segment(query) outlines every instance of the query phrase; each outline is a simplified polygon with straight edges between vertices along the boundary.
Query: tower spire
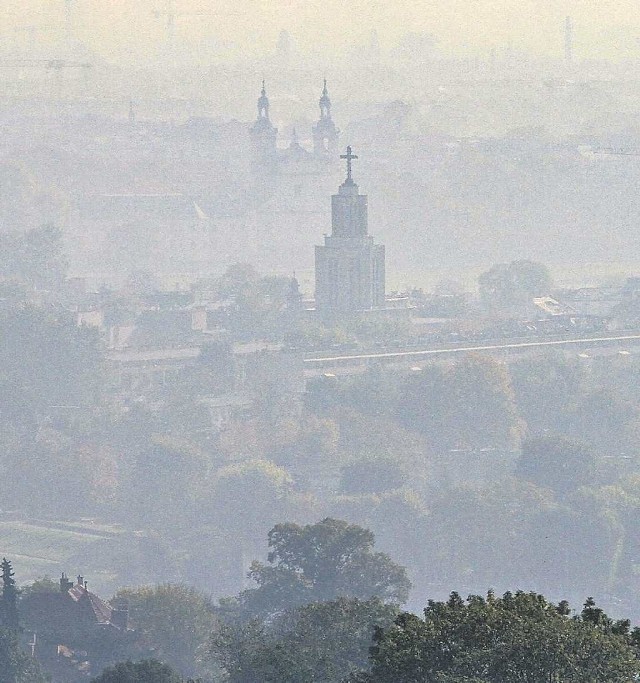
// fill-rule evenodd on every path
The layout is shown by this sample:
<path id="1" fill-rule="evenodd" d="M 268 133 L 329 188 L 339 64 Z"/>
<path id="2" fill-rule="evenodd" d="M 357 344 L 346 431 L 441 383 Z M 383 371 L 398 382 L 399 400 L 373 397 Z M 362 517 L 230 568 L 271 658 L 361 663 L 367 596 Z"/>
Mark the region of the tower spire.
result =
<path id="1" fill-rule="evenodd" d="M 257 119 L 251 129 L 251 133 L 254 159 L 258 167 L 263 170 L 264 168 L 273 166 L 275 162 L 277 153 L 276 148 L 277 130 L 270 121 L 269 112 L 270 104 L 266 92 L 265 80 L 263 78 L 260 96 L 257 101 Z"/>
<path id="2" fill-rule="evenodd" d="M 344 184 L 353 184 L 352 173 L 352 161 L 359 158 L 358 156 L 352 153 L 352 149 L 350 145 L 346 148 L 346 154 L 340 156 L 340 158 L 346 160 L 347 164 L 347 177 Z"/>
<path id="3" fill-rule="evenodd" d="M 257 103 L 258 109 L 258 120 L 263 118 L 269 120 L 269 100 L 266 93 L 265 81 L 263 78 L 261 93 Z"/>
<path id="4" fill-rule="evenodd" d="M 316 155 L 326 157 L 333 157 L 337 152 L 337 145 L 339 133 L 332 119 L 331 112 L 331 101 L 328 94 L 327 79 L 324 77 L 322 94 L 318 102 L 320 110 L 320 117 L 313 129 L 314 143 L 314 151 Z"/>
<path id="5" fill-rule="evenodd" d="M 324 77 L 323 84 L 323 88 L 321 97 L 319 101 L 320 113 L 321 120 L 331 119 L 331 102 L 328 93 L 327 83 L 327 79 Z"/>
<path id="6" fill-rule="evenodd" d="M 372 236 L 368 234 L 367 196 L 360 194 L 352 178 L 352 161 L 357 158 L 349 145 L 345 154 L 340 156 L 347 161 L 347 180 L 341 185 L 331 201 L 331 235 L 325 235 L 324 245 L 316 247 L 315 269 L 316 273 L 316 288 L 315 295 L 316 309 L 326 320 L 333 320 L 337 317 L 359 315 L 363 312 L 385 307 L 385 258 L 383 245 L 375 244 Z"/>

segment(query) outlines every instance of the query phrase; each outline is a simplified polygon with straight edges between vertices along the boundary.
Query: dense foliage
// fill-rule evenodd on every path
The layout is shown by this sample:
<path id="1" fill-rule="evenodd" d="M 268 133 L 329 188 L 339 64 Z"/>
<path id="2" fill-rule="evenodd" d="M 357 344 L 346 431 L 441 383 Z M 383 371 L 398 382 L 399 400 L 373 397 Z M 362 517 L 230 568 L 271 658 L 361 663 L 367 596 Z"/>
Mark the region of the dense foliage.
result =
<path id="1" fill-rule="evenodd" d="M 287 610 L 268 622 L 255 619 L 243 624 L 221 622 L 211 638 L 209 652 L 211 659 L 219 665 L 231 683 L 247 683 L 254 681 L 273 683 L 312 681 L 340 681 L 344 676 L 368 666 L 368 655 L 374 629 L 390 625 L 397 611 L 393 606 L 384 604 L 377 598 L 364 601 L 353 598 L 340 598 L 333 601 L 312 603 L 305 606 Z"/>
<path id="2" fill-rule="evenodd" d="M 178 674 L 167 665 L 152 659 L 139 662 L 132 662 L 130 661 L 119 663 L 112 667 L 105 669 L 102 674 L 92 680 L 92 683 L 181 683 L 183 680 Z"/>
<path id="3" fill-rule="evenodd" d="M 203 672 L 200 664 L 203 654 L 203 648 L 216 624 L 211 602 L 203 595 L 194 589 L 185 586 L 169 584 L 121 590 L 117 597 L 126 601 L 129 606 L 130 626 L 136 631 L 138 638 L 138 646 L 152 652 L 185 676 L 195 676 Z"/>
<path id="4" fill-rule="evenodd" d="M 529 301 L 534 297 L 541 297 L 549 294 L 552 286 L 549 270 L 542 264 L 526 260 L 520 260 L 509 263 L 502 263 L 494 265 L 490 270 L 482 274 L 478 279 L 480 295 L 486 306 L 493 310 L 507 309 L 512 306 L 521 306 Z"/>
<path id="5" fill-rule="evenodd" d="M 29 655 L 21 649 L 19 642 L 18 635 L 14 630 L 0 628 L 0 683 L 45 683 L 46 679 L 35 660 Z"/>
<path id="6" fill-rule="evenodd" d="M 568 683 L 591 681 L 601 683 L 627 683 L 637 677 L 640 670 L 638 659 L 640 640 L 638 630 L 631 632 L 628 621 L 613 621 L 589 599 L 581 613 L 572 617 L 567 603 L 552 604 L 539 594 L 519 592 L 496 597 L 491 591 L 486 598 L 472 596 L 466 601 L 454 592 L 446 602 L 430 601 L 422 618 L 408 613 L 399 614 L 392 627 L 377 629 L 372 650 L 372 671 L 358 679 L 372 683 L 410 683 L 441 682 L 508 683 L 550 681 Z"/>
<path id="7" fill-rule="evenodd" d="M 251 565 L 250 576 L 259 586 L 244 591 L 235 599 L 225 601 L 222 614 L 228 619 L 240 618 L 244 620 L 254 618 L 265 619 L 301 605 L 332 600 L 341 597 L 350 597 L 365 600 L 376 597 L 384 602 L 399 605 L 407 601 L 411 584 L 404 568 L 398 565 L 386 554 L 373 551 L 374 535 L 366 529 L 339 520 L 327 518 L 318 523 L 302 527 L 291 523 L 276 525 L 268 534 L 269 547 L 268 565 L 256 561 Z"/>

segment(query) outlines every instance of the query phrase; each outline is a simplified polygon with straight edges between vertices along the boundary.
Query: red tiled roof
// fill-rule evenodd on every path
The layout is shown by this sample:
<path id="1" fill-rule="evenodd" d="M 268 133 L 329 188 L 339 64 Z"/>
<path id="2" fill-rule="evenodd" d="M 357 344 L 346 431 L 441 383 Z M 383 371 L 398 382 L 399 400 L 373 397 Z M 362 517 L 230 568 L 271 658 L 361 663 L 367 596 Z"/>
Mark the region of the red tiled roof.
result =
<path id="1" fill-rule="evenodd" d="M 77 603 L 84 600 L 87 601 L 98 623 L 109 623 L 111 619 L 111 607 L 104 601 L 96 595 L 90 592 L 81 585 L 75 584 L 68 592 L 69 596 Z"/>

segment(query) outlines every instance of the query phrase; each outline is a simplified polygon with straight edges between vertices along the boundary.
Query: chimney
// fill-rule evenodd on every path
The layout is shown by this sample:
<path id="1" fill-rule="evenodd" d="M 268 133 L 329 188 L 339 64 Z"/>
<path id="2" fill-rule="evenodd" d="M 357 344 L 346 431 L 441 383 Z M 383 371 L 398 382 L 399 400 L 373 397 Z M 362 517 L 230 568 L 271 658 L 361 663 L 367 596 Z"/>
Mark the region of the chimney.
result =
<path id="1" fill-rule="evenodd" d="M 84 581 L 83 576 L 79 575 L 77 577 L 77 585 L 81 586 L 82 587 L 84 583 Z"/>
<path id="2" fill-rule="evenodd" d="M 59 583 L 60 585 L 60 592 L 65 593 L 73 587 L 73 582 L 69 580 L 65 573 L 63 572 Z"/>

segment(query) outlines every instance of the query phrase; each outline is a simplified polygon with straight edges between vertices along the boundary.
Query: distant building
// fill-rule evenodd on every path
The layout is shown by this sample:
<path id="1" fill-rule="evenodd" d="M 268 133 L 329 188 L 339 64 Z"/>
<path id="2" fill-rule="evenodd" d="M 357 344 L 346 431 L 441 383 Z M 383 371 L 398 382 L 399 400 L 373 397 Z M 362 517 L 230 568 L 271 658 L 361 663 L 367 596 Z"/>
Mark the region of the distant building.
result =
<path id="1" fill-rule="evenodd" d="M 385 307 L 385 249 L 383 245 L 376 245 L 368 232 L 367 196 L 359 194 L 358 186 L 352 179 L 352 160 L 358 159 L 352 152 L 351 147 L 347 147 L 347 153 L 341 157 L 347 161 L 347 178 L 340 186 L 337 194 L 332 196 L 332 234 L 326 237 L 324 245 L 315 247 L 316 309 L 323 315 L 342 315 L 363 312 Z"/>
<path id="2" fill-rule="evenodd" d="M 109 661 L 110 654 L 116 650 L 132 654 L 136 636 L 128 627 L 128 605 L 123 601 L 106 602 L 87 589 L 87 582 L 79 575 L 75 583 L 62 574 L 59 592 L 42 591 L 30 593 L 23 597 L 20 606 L 21 616 L 25 629 L 32 637 L 31 647 L 34 655 L 52 676 L 53 683 L 74 683 L 98 674 Z"/>
<path id="3" fill-rule="evenodd" d="M 253 158 L 254 164 L 259 167 L 274 168 L 277 158 L 277 130 L 273 125 L 270 119 L 269 110 L 270 105 L 269 100 L 266 94 L 265 83 L 263 80 L 261 94 L 257 102 L 258 112 L 257 119 L 250 131 L 252 144 Z"/>
<path id="4" fill-rule="evenodd" d="M 277 141 L 278 131 L 271 121 L 270 114 L 270 103 L 263 80 L 261 93 L 257 103 L 257 118 L 250 130 L 254 169 L 258 174 L 320 174 L 325 173 L 337 156 L 340 132 L 332 119 L 331 104 L 325 79 L 321 96 L 319 100 L 320 117 L 312 129 L 313 151 L 309 151 L 300 145 L 295 129 L 289 147 L 284 150 L 278 150 Z"/>
<path id="5" fill-rule="evenodd" d="M 235 224 L 234 231 L 218 232 L 218 239 L 231 251 L 241 254 L 240 259 L 278 270 L 294 262 L 305 268 L 311 267 L 311 259 L 302 262 L 299 257 L 307 253 L 308 243 L 322 233 L 327 219 L 326 195 L 330 193 L 338 182 L 341 173 L 338 154 L 340 133 L 332 118 L 332 105 L 325 81 L 318 103 L 319 115 L 313 124 L 304 128 L 299 125 L 291 129 L 288 140 L 283 140 L 274 123 L 274 112 L 264 84 L 257 102 L 257 116 L 248 133 L 251 150 L 251 182 L 238 186 L 245 194 L 237 198 L 236 207 L 243 208 L 247 213 Z M 241 242 L 237 242 L 237 235 L 245 236 Z"/>
<path id="6" fill-rule="evenodd" d="M 333 157 L 338 153 L 339 131 L 332 119 L 331 112 L 331 102 L 328 94 L 326 78 L 325 80 L 322 95 L 319 101 L 320 113 L 320 118 L 313 129 L 314 153 L 319 156 L 328 155 Z"/>

